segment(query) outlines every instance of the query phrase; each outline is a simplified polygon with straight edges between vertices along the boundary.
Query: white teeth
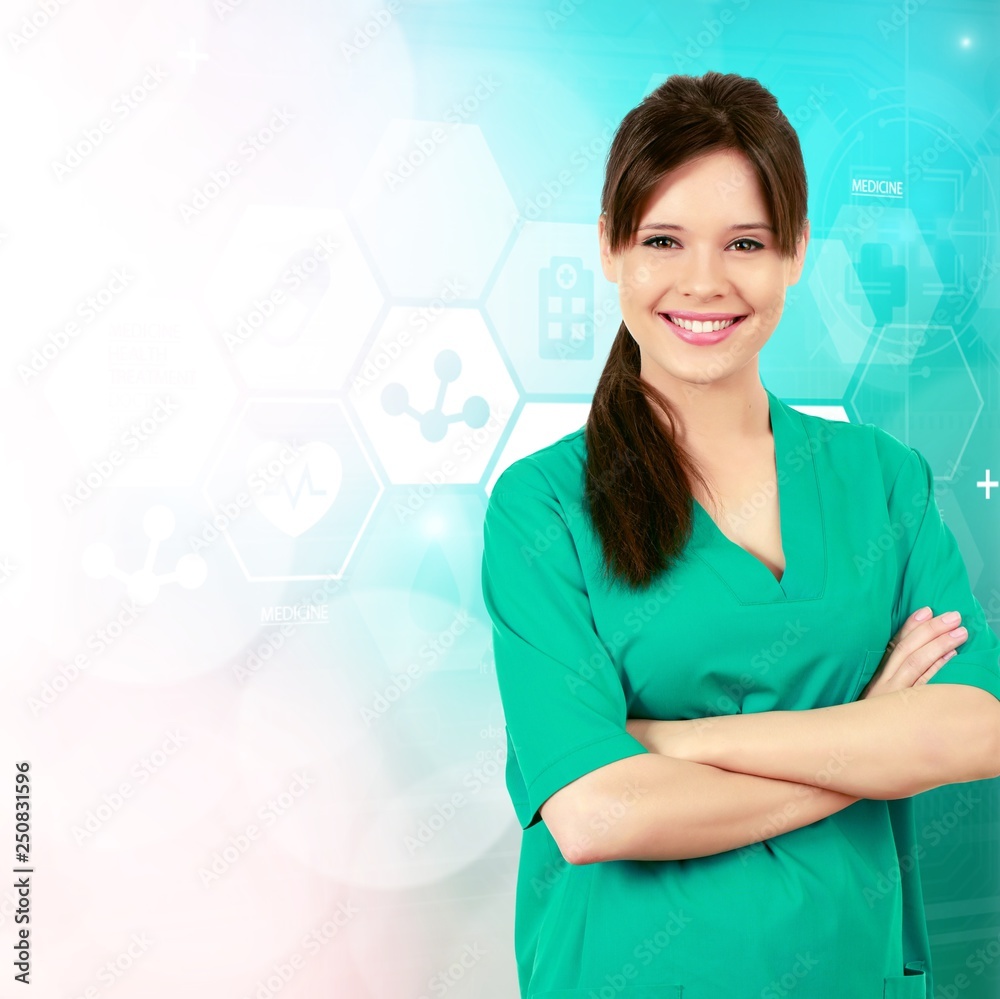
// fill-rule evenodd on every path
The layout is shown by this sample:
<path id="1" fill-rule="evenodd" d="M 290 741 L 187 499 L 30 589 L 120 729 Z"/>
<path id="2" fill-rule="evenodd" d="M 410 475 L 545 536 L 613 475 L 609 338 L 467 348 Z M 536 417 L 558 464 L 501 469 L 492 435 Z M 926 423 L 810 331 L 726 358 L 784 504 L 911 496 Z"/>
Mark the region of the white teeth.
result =
<path id="1" fill-rule="evenodd" d="M 731 325 L 738 320 L 734 319 L 723 321 L 705 322 L 680 319 L 673 316 L 669 316 L 670 321 L 683 328 L 696 333 L 702 333 L 712 331 L 717 331 Z"/>

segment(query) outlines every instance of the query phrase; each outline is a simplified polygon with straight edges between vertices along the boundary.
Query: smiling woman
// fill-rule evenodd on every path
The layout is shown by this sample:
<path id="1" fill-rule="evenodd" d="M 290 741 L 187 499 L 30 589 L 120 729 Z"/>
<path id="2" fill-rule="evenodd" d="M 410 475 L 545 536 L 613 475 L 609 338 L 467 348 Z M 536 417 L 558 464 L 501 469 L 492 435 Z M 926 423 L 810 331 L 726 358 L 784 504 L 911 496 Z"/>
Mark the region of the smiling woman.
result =
<path id="1" fill-rule="evenodd" d="M 522 999 L 769 997 L 794 993 L 796 999 L 913 999 L 932 995 L 931 958 L 922 901 L 912 796 L 931 787 L 1000 775 L 1000 643 L 973 594 L 958 546 L 936 506 L 932 471 L 923 455 L 878 427 L 829 421 L 788 407 L 762 384 L 757 359 L 781 318 L 787 288 L 800 278 L 809 236 L 805 175 L 797 138 L 771 94 L 752 78 L 712 73 L 671 77 L 624 117 L 610 150 L 598 230 L 604 274 L 617 284 L 623 319 L 596 390 L 587 424 L 509 466 L 495 482 L 485 518 L 482 579 L 507 734 L 506 783 L 523 834 L 516 896 L 515 945 Z"/>
<path id="2" fill-rule="evenodd" d="M 623 498 L 660 509 L 662 518 L 676 526 L 675 536 L 664 539 L 667 552 L 684 543 L 681 529 L 687 514 L 670 510 L 694 500 L 696 514 L 709 508 L 729 522 L 728 537 L 756 553 L 780 575 L 783 563 L 776 487 L 765 514 L 737 525 L 725 509 L 775 477 L 774 446 L 753 410 L 761 411 L 757 355 L 773 332 L 782 313 L 786 289 L 800 277 L 809 233 L 808 219 L 798 223 L 793 255 L 780 253 L 781 238 L 769 221 L 774 214 L 750 159 L 738 148 L 724 147 L 703 152 L 668 170 L 645 197 L 634 237 L 614 251 L 605 210 L 598 222 L 604 276 L 618 284 L 624 322 L 597 392 L 588 443 L 595 442 L 587 465 L 593 513 L 605 542 L 606 567 L 631 572 L 633 583 L 649 577 L 652 548 L 640 532 L 628 539 L 621 532 Z M 689 497 L 672 490 L 657 498 L 636 482 L 637 491 L 599 491 L 593 486 L 604 479 L 602 440 L 620 454 L 617 424 L 604 418 L 603 397 L 628 385 L 635 351 L 640 354 L 639 388 L 664 411 L 668 432 L 649 436 L 652 449 L 676 451 L 679 462 L 696 465 Z M 637 419 L 646 419 L 649 407 L 634 387 L 623 408 L 635 407 Z M 657 519 L 646 515 L 638 522 L 653 526 Z M 646 470 L 635 478 L 655 483 Z M 727 449 L 724 438 L 742 438 Z M 684 421 L 677 421 L 678 406 L 684 411 Z M 711 484 L 700 473 L 711 472 Z"/>
<path id="3" fill-rule="evenodd" d="M 797 136 L 765 89 L 745 78 L 707 73 L 705 94 L 683 93 L 685 77 L 675 77 L 625 116 L 610 153 L 598 227 L 603 274 L 618 285 L 623 320 L 596 391 L 588 431 L 587 495 L 604 548 L 606 574 L 621 573 L 634 585 L 645 585 L 654 571 L 668 566 L 690 538 L 692 498 L 722 514 L 724 491 L 737 495 L 774 475 L 756 359 L 782 315 L 787 287 L 800 279 L 808 240 L 807 185 Z M 637 455 L 628 489 L 602 490 L 608 460 L 617 461 L 623 452 Z M 765 530 L 765 518 L 757 518 L 757 545 L 771 545 L 773 562 L 781 561 L 776 530 Z M 637 137 L 654 130 L 673 141 L 637 144 Z M 747 458 L 734 464 L 726 442 Z M 720 113 L 725 103 L 739 103 L 729 114 Z M 632 417 L 625 425 L 614 413 Z"/>

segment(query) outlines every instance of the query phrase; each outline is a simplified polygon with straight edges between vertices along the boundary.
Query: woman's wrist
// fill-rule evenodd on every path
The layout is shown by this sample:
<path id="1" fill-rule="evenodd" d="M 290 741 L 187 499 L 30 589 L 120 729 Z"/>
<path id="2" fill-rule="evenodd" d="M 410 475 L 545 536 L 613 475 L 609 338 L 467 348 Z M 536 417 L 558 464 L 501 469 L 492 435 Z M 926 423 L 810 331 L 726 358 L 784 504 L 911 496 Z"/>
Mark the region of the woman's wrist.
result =
<path id="1" fill-rule="evenodd" d="M 691 762 L 715 765 L 714 749 L 719 743 L 717 737 L 719 732 L 714 719 L 663 720 L 634 718 L 627 721 L 627 730 L 651 752 Z"/>
<path id="2" fill-rule="evenodd" d="M 685 728 L 679 733 L 680 751 L 685 752 L 688 758 L 696 762 L 722 767 L 724 740 L 727 716 L 710 716 L 712 717 L 695 718 L 685 722 Z"/>

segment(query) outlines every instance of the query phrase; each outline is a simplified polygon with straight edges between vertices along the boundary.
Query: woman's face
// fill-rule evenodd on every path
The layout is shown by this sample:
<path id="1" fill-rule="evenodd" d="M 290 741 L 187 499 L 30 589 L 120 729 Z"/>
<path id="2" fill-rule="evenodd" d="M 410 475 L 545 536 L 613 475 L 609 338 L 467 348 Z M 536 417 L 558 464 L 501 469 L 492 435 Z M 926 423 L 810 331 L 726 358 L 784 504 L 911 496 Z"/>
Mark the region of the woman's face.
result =
<path id="1" fill-rule="evenodd" d="M 688 161 L 662 178 L 650 195 L 630 245 L 618 254 L 611 254 L 602 215 L 598 224 L 604 275 L 618 285 L 623 320 L 641 349 L 641 377 L 675 399 L 683 391 L 747 377 L 757 380 L 757 356 L 781 317 L 787 287 L 800 279 L 808 237 L 808 223 L 792 258 L 780 257 L 770 228 L 771 220 L 755 171 L 742 153 L 730 149 L 713 151 Z M 711 332 L 719 322 L 687 330 L 665 317 L 703 316 L 706 324 L 717 317 L 746 317 L 732 324 L 730 332 Z"/>

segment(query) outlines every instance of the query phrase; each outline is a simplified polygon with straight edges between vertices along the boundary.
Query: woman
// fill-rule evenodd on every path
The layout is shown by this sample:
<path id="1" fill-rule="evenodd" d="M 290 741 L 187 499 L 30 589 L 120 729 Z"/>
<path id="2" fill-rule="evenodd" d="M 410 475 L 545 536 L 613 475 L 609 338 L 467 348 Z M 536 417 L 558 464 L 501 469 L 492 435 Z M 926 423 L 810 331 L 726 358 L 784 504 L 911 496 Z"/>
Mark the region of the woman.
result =
<path id="1" fill-rule="evenodd" d="M 507 785 L 523 835 L 516 897 L 515 946 L 522 999 L 771 999 L 897 999 L 931 996 L 932 981 L 911 796 L 932 787 L 1000 775 L 1000 644 L 976 601 L 954 537 L 941 519 L 926 458 L 878 427 L 830 421 L 799 413 L 761 383 L 757 356 L 779 322 L 787 287 L 800 278 L 808 236 L 806 180 L 797 136 L 771 96 L 756 80 L 711 72 L 700 78 L 673 76 L 624 117 L 609 152 L 599 228 L 603 273 L 618 285 L 623 319 L 597 387 L 587 425 L 508 467 L 494 485 L 484 526 L 483 593 L 493 624 L 494 655 L 507 732 Z"/>

